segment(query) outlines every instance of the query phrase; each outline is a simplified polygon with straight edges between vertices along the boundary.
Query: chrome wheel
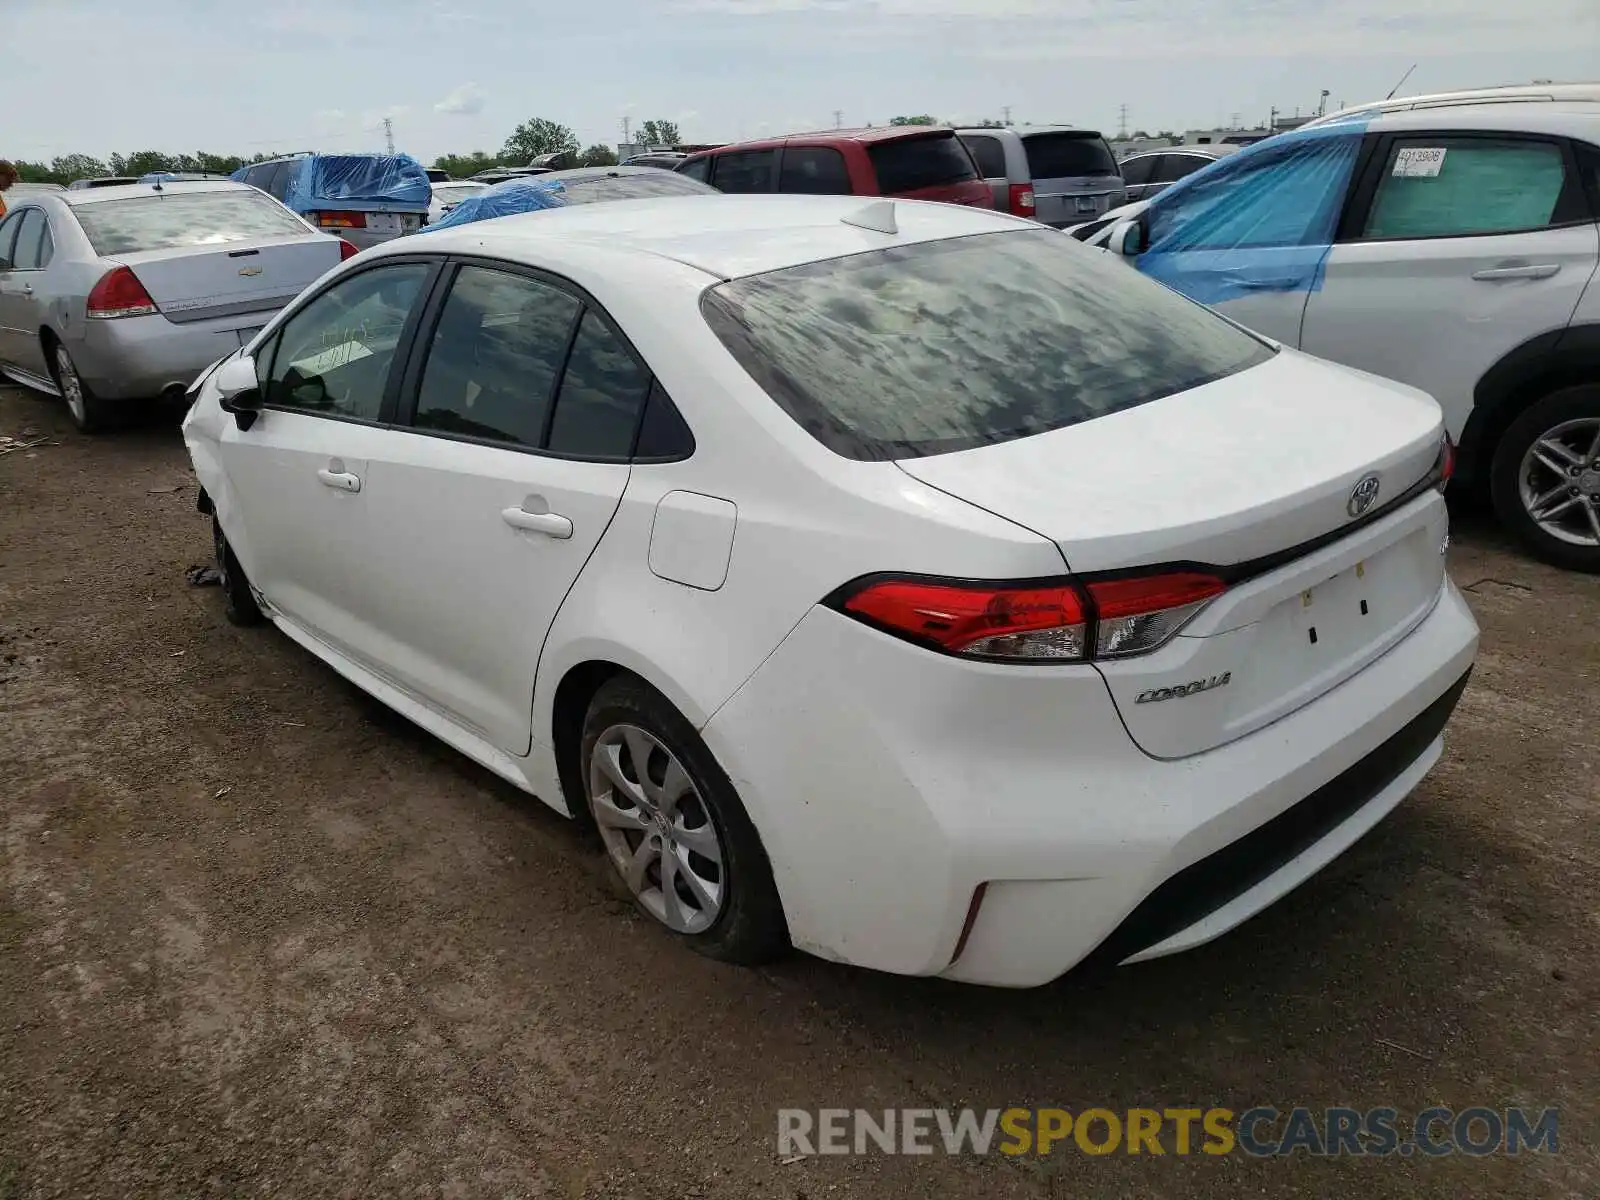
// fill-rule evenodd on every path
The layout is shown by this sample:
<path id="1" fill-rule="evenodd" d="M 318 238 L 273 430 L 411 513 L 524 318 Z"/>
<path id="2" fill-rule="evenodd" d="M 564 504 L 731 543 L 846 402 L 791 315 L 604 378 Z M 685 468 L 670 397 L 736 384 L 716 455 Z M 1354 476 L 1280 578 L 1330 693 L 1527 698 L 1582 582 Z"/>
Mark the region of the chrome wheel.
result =
<path id="1" fill-rule="evenodd" d="M 658 738 L 639 726 L 619 724 L 606 728 L 594 743 L 588 766 L 588 786 L 592 809 L 606 848 L 628 888 L 643 907 L 669 928 L 684 934 L 699 934 L 712 926 L 721 912 L 726 894 L 723 846 L 709 811 L 686 768 Z"/>
<path id="2" fill-rule="evenodd" d="M 1523 456 L 1518 473 L 1518 490 L 1524 510 L 1541 530 L 1567 544 L 1591 548 L 1600 547 L 1600 418 L 1588 417 L 1566 421 L 1551 428 L 1533 442 Z"/>
<path id="3" fill-rule="evenodd" d="M 59 385 L 72 417 L 78 425 L 83 426 L 87 421 L 87 413 L 83 386 L 70 356 L 65 348 L 58 346 L 55 353 L 55 360 Z"/>

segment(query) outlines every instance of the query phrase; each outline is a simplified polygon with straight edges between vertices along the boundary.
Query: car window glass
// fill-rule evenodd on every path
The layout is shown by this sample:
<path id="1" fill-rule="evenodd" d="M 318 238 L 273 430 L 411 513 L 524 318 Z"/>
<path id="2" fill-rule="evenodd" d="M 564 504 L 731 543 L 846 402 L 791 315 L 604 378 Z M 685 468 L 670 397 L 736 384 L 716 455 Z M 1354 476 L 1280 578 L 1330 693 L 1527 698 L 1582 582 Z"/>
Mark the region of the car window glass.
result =
<path id="1" fill-rule="evenodd" d="M 1127 185 L 1142 185 L 1150 182 L 1153 169 L 1161 155 L 1143 155 L 1124 161 L 1121 165 L 1121 173 Z"/>
<path id="2" fill-rule="evenodd" d="M 675 172 L 701 182 L 708 182 L 712 160 L 710 156 L 704 158 L 688 161 Z"/>
<path id="3" fill-rule="evenodd" d="M 1193 174 L 1154 198 L 1147 218 L 1150 251 L 1161 252 L 1252 247 L 1330 244 L 1361 142 L 1360 133 L 1300 138 L 1274 147 L 1270 141 L 1228 157 L 1206 172 Z"/>
<path id="4" fill-rule="evenodd" d="M 39 254 L 38 265 L 41 269 L 47 267 L 53 258 L 54 246 L 52 233 L 47 218 L 44 223 Z"/>
<path id="5" fill-rule="evenodd" d="M 1197 155 L 1175 154 L 1166 154 L 1161 157 L 1161 163 L 1152 176 L 1152 182 L 1174 182 L 1195 171 L 1210 161 Z"/>
<path id="6" fill-rule="evenodd" d="M 574 296 L 550 284 L 518 274 L 470 265 L 460 269 L 440 315 L 423 372 L 414 421 L 416 427 L 538 448 L 542 442 L 552 394 L 581 304 Z"/>
<path id="7" fill-rule="evenodd" d="M 269 178 L 266 189 L 271 195 L 281 201 L 286 197 L 290 182 L 301 160 L 288 160 L 279 164 Z"/>
<path id="8" fill-rule="evenodd" d="M 1536 229 L 1551 225 L 1568 178 L 1561 148 L 1557 144 L 1519 140 L 1424 138 L 1395 139 L 1381 176 L 1363 235 L 1369 238 L 1420 238 L 1459 236 Z"/>
<path id="9" fill-rule="evenodd" d="M 976 160 L 980 173 L 987 178 L 1007 178 L 1004 150 L 998 138 L 982 135 L 961 135 L 961 139 Z"/>
<path id="10" fill-rule="evenodd" d="M 244 177 L 244 183 L 265 190 L 268 181 L 275 168 L 275 164 L 268 163 L 253 166 L 248 169 Z"/>
<path id="11" fill-rule="evenodd" d="M 4 221 L 0 223 L 0 257 L 11 259 L 16 235 L 25 212 L 19 210 L 6 217 Z"/>
<path id="12" fill-rule="evenodd" d="M 338 282 L 285 322 L 267 380 L 265 403 L 280 407 L 365 420 L 378 420 L 387 380 L 407 318 L 431 270 L 424 263 L 407 263 L 370 269 Z"/>
<path id="13" fill-rule="evenodd" d="M 777 159 L 777 150 L 762 150 L 717 155 L 712 183 L 718 190 L 728 193 L 761 193 L 774 191 L 774 175 Z"/>
<path id="14" fill-rule="evenodd" d="M 651 385 L 634 452 L 635 459 L 659 459 L 688 457 L 694 450 L 693 435 L 674 404 L 657 381 Z"/>
<path id="15" fill-rule="evenodd" d="M 1115 161 L 1106 142 L 1098 133 L 1044 133 L 1024 137 L 1023 141 L 1031 175 L 1034 180 L 1076 177 L 1113 175 L 1117 173 Z"/>
<path id="16" fill-rule="evenodd" d="M 868 152 L 882 194 L 891 195 L 974 180 L 978 178 L 975 162 L 953 133 L 942 136 L 923 136 L 899 139 L 870 146 Z"/>
<path id="17" fill-rule="evenodd" d="M 847 168 L 842 154 L 836 149 L 825 147 L 790 147 L 785 149 L 782 160 L 779 191 L 786 193 L 827 195 L 849 195 L 852 191 Z"/>
<path id="18" fill-rule="evenodd" d="M 37 269 L 40 264 L 40 256 L 45 230 L 45 220 L 41 211 L 35 208 L 25 210 L 16 240 L 14 251 L 11 257 L 14 269 L 21 270 Z"/>
<path id="19" fill-rule="evenodd" d="M 155 250 L 210 246 L 243 241 L 308 235 L 305 226 L 290 213 L 256 191 L 231 187 L 221 190 L 132 197 L 79 205 L 73 210 L 97 254 L 107 256 Z"/>
<path id="20" fill-rule="evenodd" d="M 548 444 L 549 450 L 589 457 L 626 457 L 630 452 L 641 409 L 651 381 L 648 372 L 623 341 L 595 310 L 589 309 L 582 318 L 560 386 Z"/>
<path id="21" fill-rule="evenodd" d="M 1267 360 L 1273 351 L 1227 321 L 1100 253 L 1091 252 L 1052 229 L 979 234 L 861 253 L 730 281 L 705 292 L 701 310 L 716 334 L 757 383 L 809 433 L 846 458 L 884 460 L 947 452 L 1011 440 L 1087 421 L 1209 382 Z"/>

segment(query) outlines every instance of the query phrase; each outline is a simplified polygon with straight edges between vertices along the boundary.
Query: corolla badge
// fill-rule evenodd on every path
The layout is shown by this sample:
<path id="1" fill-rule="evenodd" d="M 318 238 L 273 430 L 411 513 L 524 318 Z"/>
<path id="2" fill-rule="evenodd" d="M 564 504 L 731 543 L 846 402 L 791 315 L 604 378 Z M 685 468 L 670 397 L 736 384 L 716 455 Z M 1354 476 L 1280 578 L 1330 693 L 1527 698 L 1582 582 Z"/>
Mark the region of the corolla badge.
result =
<path id="1" fill-rule="evenodd" d="M 1358 481 L 1352 490 L 1347 502 L 1347 514 L 1353 518 L 1358 517 L 1368 510 L 1376 499 L 1380 490 L 1380 480 L 1376 474 L 1369 474 Z"/>
<path id="2" fill-rule="evenodd" d="M 1231 670 L 1205 679 L 1201 679 L 1178 685 L 1150 689 L 1140 692 L 1135 699 L 1136 704 L 1156 703 L 1176 699 L 1184 698 L 1228 685 L 1231 681 Z"/>

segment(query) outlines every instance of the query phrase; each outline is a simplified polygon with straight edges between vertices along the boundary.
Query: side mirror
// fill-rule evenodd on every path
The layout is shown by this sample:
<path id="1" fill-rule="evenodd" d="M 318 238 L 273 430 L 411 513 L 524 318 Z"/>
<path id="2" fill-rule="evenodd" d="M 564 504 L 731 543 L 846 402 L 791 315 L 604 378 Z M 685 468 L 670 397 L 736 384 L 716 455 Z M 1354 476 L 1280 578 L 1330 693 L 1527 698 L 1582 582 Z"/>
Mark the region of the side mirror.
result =
<path id="1" fill-rule="evenodd" d="M 8 258 L 4 256 L 0 256 L 0 272 L 12 270 L 12 261 Z"/>
<path id="2" fill-rule="evenodd" d="M 1143 222 L 1137 218 L 1118 222 L 1110 231 L 1106 244 L 1108 251 L 1126 257 L 1133 257 L 1142 253 L 1146 248 L 1146 231 Z"/>
<path id="3" fill-rule="evenodd" d="M 262 399 L 253 356 L 242 354 L 219 367 L 214 380 L 219 396 L 220 406 L 226 411 L 233 413 L 238 427 L 246 431 L 253 425 L 261 410 Z"/>

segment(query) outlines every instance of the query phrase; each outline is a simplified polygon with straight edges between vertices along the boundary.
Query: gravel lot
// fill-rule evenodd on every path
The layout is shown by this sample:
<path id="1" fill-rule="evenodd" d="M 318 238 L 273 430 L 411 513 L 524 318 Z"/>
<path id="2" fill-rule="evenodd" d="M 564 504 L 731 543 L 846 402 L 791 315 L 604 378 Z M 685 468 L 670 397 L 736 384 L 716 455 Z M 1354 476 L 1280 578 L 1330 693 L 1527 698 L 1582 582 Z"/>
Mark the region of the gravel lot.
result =
<path id="1" fill-rule="evenodd" d="M 188 587 L 183 570 L 210 555 L 186 456 L 170 419 L 94 441 L 72 433 L 58 402 L 0 387 L 0 435 L 51 437 L 0 462 L 0 1197 L 420 1196 L 877 1197 L 1594 1196 L 1600 1165 L 1600 581 L 1545 570 L 1510 551 L 1482 523 L 1459 519 L 1450 565 L 1484 625 L 1483 653 L 1439 767 L 1404 806 L 1335 866 L 1233 935 L 1197 953 L 1016 994 L 887 977 L 797 957 L 762 972 L 714 965 L 669 943 L 605 886 L 599 852 L 559 818 L 367 699 L 278 633 L 226 625 L 216 590 Z M 779 1106 L 1135 1106 L 1560 1106 L 1560 1154 L 1440 1160 L 1055 1155 L 1047 1159 L 868 1157 L 780 1161 L 774 1140 Z"/>

